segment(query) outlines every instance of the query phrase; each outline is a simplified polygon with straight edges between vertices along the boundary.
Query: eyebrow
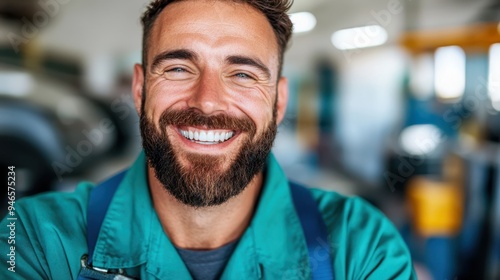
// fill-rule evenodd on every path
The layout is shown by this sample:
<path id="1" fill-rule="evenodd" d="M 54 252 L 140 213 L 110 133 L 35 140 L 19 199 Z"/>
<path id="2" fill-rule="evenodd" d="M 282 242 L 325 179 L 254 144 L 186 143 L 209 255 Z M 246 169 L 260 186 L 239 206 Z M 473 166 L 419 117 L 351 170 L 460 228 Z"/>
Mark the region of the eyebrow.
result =
<path id="1" fill-rule="evenodd" d="M 161 63 L 167 60 L 173 60 L 175 59 L 188 60 L 194 61 L 198 60 L 198 56 L 193 52 L 189 50 L 185 49 L 177 49 L 179 50 L 168 51 L 161 53 L 154 57 L 151 67 L 152 70 L 156 69 Z"/>
<path id="2" fill-rule="evenodd" d="M 268 77 L 268 80 L 271 76 L 271 73 L 268 67 L 258 59 L 245 56 L 233 55 L 235 56 L 230 56 L 226 58 L 226 63 L 236 65 L 247 65 L 258 68 L 260 70 L 265 73 L 267 79 Z"/>

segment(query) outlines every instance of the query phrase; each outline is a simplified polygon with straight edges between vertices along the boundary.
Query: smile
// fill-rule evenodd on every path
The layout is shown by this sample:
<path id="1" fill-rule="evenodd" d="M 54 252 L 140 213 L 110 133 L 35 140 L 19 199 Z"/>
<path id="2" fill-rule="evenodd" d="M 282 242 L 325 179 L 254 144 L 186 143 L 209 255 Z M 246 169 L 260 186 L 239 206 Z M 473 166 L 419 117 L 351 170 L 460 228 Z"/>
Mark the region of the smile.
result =
<path id="1" fill-rule="evenodd" d="M 183 129 L 179 129 L 181 135 L 187 139 L 198 144 L 209 145 L 213 145 L 223 143 L 229 140 L 236 134 L 232 131 L 210 130 L 188 129 L 187 130 Z"/>

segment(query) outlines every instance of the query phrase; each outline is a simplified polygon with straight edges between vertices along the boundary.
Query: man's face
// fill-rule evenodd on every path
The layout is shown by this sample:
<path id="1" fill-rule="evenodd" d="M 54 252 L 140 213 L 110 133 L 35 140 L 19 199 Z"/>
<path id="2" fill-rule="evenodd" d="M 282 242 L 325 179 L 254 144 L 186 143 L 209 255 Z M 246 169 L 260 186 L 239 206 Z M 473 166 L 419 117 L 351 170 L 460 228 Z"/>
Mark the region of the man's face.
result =
<path id="1" fill-rule="evenodd" d="M 155 22 L 149 41 L 147 70 L 136 65 L 133 88 L 136 105 L 141 114 L 141 129 L 145 151 L 150 165 L 154 168 L 156 176 L 169 192 L 182 202 L 196 207 L 218 205 L 241 192 L 244 188 L 261 169 L 275 136 L 277 123 L 283 118 L 287 100 L 286 79 L 278 79 L 278 44 L 272 28 L 263 14 L 249 6 L 228 1 L 181 1 L 168 5 Z M 142 71 L 146 71 L 145 79 Z"/>

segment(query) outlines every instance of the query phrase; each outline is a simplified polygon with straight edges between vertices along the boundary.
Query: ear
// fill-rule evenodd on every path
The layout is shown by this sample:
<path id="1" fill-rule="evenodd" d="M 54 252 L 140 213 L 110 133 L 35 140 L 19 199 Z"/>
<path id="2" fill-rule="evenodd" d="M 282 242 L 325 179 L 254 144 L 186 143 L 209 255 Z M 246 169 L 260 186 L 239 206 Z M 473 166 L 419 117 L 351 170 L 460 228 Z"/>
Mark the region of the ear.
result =
<path id="1" fill-rule="evenodd" d="M 277 105 L 277 124 L 279 125 L 282 121 L 285 115 L 288 102 L 288 94 L 289 96 L 288 87 L 288 82 L 287 78 L 283 77 L 281 77 L 278 83 L 277 88 L 277 95 L 278 100 Z"/>
<path id="2" fill-rule="evenodd" d="M 133 79 L 132 84 L 132 93 L 134 100 L 135 105 L 138 115 L 139 113 L 140 116 L 143 99 L 143 95 L 144 83 L 144 70 L 141 64 L 135 64 L 134 67 Z"/>

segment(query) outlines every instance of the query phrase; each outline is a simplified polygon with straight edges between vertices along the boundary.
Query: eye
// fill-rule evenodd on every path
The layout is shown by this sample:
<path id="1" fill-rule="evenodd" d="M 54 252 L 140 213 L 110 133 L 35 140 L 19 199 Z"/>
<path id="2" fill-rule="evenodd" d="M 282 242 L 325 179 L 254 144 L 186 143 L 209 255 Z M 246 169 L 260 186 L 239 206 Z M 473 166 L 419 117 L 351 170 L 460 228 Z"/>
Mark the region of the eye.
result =
<path id="1" fill-rule="evenodd" d="M 240 78 L 250 78 L 250 76 L 244 73 L 238 73 L 234 75 L 237 77 Z"/>
<path id="2" fill-rule="evenodd" d="M 236 73 L 234 76 L 239 79 L 248 79 L 255 80 L 255 77 L 254 79 L 251 75 L 244 73 L 239 72 L 241 73 Z"/>
<path id="3" fill-rule="evenodd" d="M 165 70 L 164 75 L 167 79 L 174 80 L 183 80 L 187 79 L 193 75 L 190 74 L 192 74 L 189 70 L 183 67 L 173 67 Z"/>
<path id="4" fill-rule="evenodd" d="M 187 72 L 184 68 L 180 67 L 177 67 L 170 69 L 165 72 L 178 73 L 183 73 Z"/>
<path id="5" fill-rule="evenodd" d="M 254 74 L 246 71 L 242 72 L 235 71 L 229 76 L 234 84 L 241 86 L 247 87 L 255 85 L 258 81 L 258 80 Z"/>

